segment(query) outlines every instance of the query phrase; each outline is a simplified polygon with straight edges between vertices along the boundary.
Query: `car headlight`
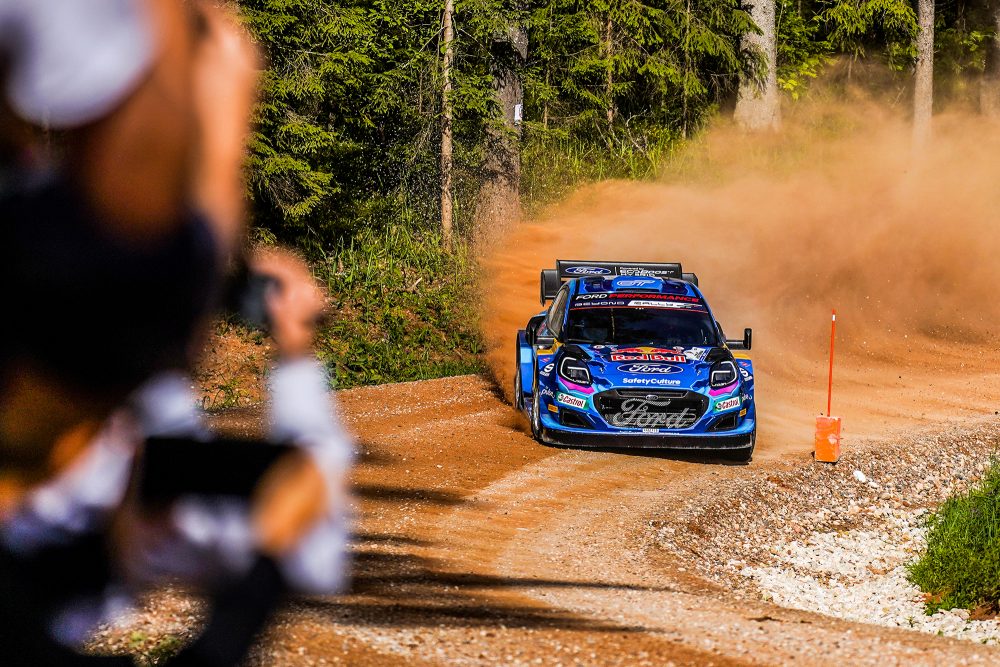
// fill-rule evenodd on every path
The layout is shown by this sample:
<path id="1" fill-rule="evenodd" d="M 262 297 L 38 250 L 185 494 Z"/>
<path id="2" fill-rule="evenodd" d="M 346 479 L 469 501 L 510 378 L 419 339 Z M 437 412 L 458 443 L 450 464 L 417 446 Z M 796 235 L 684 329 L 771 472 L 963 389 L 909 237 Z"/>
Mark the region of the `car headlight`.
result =
<path id="1" fill-rule="evenodd" d="M 585 362 L 579 359 L 571 357 L 564 357 L 560 363 L 558 371 L 560 377 L 573 383 L 585 386 L 589 386 L 592 381 L 590 372 Z"/>
<path id="2" fill-rule="evenodd" d="M 710 386 L 713 388 L 719 388 L 731 385 L 737 381 L 739 375 L 735 363 L 729 360 L 717 362 L 712 368 L 710 374 Z"/>

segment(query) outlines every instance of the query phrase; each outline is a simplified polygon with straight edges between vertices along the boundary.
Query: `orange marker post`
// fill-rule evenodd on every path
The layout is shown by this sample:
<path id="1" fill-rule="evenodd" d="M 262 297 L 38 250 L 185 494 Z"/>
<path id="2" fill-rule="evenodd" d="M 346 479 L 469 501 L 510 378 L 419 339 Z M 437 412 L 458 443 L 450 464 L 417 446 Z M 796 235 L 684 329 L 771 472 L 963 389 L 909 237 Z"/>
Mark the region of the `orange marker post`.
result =
<path id="1" fill-rule="evenodd" d="M 836 320 L 836 314 L 835 309 L 832 313 L 828 384 L 828 395 L 827 414 L 816 417 L 816 426 L 814 442 L 815 448 L 815 460 L 821 462 L 836 463 L 840 457 L 841 433 L 841 418 L 831 416 L 832 400 L 832 383 Z"/>

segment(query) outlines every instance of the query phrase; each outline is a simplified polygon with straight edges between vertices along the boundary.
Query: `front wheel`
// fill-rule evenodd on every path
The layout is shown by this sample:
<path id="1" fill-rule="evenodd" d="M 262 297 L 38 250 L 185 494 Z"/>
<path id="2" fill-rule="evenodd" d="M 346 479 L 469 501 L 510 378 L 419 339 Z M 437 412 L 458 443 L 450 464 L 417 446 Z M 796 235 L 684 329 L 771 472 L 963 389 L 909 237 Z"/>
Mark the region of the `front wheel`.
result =
<path id="1" fill-rule="evenodd" d="M 514 384 L 514 395 L 513 399 L 514 407 L 519 411 L 523 411 L 524 407 L 524 399 L 522 387 L 522 379 L 520 362 L 518 364 L 516 370 Z"/>
<path id="2" fill-rule="evenodd" d="M 537 373 L 533 380 L 532 394 L 531 427 L 532 435 L 536 440 L 541 441 L 540 400 L 540 394 Z"/>

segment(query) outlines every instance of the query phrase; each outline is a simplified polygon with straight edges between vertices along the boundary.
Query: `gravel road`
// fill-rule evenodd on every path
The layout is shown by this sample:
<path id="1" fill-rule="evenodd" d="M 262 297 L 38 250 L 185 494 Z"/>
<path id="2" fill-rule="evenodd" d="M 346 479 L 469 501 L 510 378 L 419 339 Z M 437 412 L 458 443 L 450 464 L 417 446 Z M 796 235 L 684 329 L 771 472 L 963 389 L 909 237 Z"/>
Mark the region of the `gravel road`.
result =
<path id="1" fill-rule="evenodd" d="M 803 549 L 817 548 L 816 534 L 870 535 L 866 544 L 872 547 L 891 521 L 933 505 L 950 490 L 972 479 L 997 441 L 994 422 L 921 436 L 919 443 L 898 436 L 892 442 L 859 439 L 838 466 L 812 464 L 807 447 L 763 448 L 754 464 L 738 466 L 689 455 L 562 450 L 538 446 L 526 435 L 521 421 L 482 378 L 464 377 L 353 390 L 339 395 L 345 420 L 360 436 L 354 499 L 357 518 L 354 580 L 347 595 L 298 601 L 283 613 L 256 650 L 255 665 L 524 665 L 939 664 L 991 664 L 1000 659 L 995 647 L 925 633 L 834 618 L 835 611 L 798 604 L 767 573 L 793 571 L 798 566 L 786 551 L 797 538 Z M 182 636 L 197 627 L 198 607 L 182 593 L 170 591 L 152 597 L 142 614 L 99 635 L 96 650 L 151 648 L 166 634 Z M 248 410 L 219 416 L 219 427 L 248 432 L 259 428 L 259 412 Z M 888 568 L 898 556 L 891 549 L 874 567 Z"/>

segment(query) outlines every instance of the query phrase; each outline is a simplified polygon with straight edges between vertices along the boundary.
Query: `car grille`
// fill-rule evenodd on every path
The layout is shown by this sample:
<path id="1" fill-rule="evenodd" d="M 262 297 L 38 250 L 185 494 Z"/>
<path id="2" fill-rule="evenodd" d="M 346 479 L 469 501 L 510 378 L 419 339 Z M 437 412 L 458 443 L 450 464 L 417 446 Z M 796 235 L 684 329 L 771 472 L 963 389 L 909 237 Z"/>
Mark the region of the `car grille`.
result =
<path id="1" fill-rule="evenodd" d="M 708 407 L 708 399 L 703 395 L 691 391 L 619 389 L 607 391 L 595 395 L 594 403 L 598 411 L 607 423 L 614 427 L 625 428 L 685 429 L 693 425 L 704 413 Z"/>

